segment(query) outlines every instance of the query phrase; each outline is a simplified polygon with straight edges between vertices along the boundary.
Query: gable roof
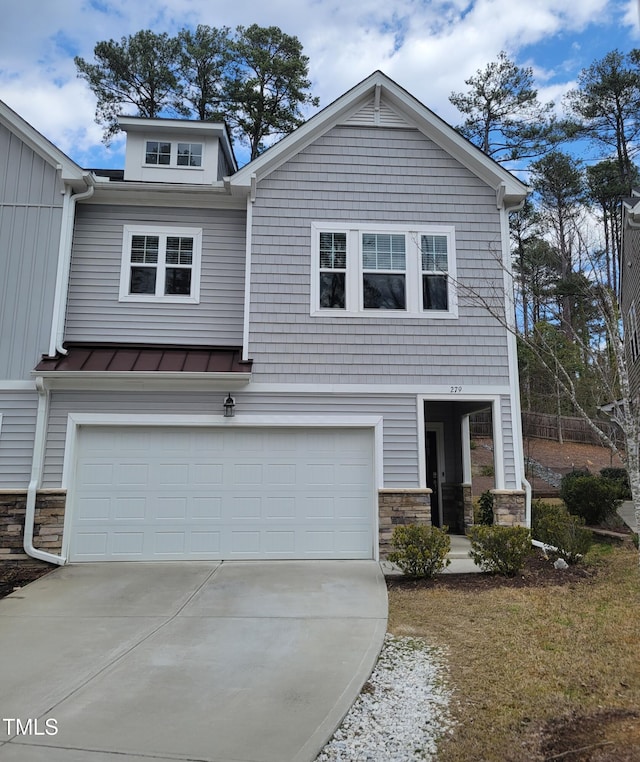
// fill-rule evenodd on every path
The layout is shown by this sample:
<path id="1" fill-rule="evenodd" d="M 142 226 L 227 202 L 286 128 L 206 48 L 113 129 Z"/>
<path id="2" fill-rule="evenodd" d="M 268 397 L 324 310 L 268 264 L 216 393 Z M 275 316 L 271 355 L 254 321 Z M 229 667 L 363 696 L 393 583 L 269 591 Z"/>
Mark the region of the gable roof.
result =
<path id="1" fill-rule="evenodd" d="M 76 190 L 84 190 L 89 185 L 85 178 L 88 173 L 84 170 L 1 100 L 0 101 L 0 123 L 4 124 L 11 132 L 15 134 L 40 157 L 55 168 L 60 170 L 62 180 L 69 183 Z"/>
<path id="2" fill-rule="evenodd" d="M 528 189 L 525 184 L 462 136 L 452 127 L 381 71 L 376 71 L 371 75 L 312 117 L 305 123 L 226 180 L 231 191 L 242 192 L 268 175 L 332 128 L 347 121 L 358 123 L 358 113 L 369 104 L 373 104 L 371 125 L 379 118 L 383 104 L 400 115 L 399 123 L 406 122 L 420 131 L 483 181 L 496 190 L 498 207 L 517 205 L 527 196 Z"/>

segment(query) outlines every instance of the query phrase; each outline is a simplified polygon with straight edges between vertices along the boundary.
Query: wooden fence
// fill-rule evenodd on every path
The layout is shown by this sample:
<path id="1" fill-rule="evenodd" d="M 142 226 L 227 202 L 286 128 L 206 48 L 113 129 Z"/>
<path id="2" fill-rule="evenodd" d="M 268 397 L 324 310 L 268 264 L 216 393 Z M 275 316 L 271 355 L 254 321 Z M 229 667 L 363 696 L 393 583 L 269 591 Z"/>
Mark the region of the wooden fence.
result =
<path id="1" fill-rule="evenodd" d="M 602 442 L 583 418 L 561 416 L 523 411 L 522 416 L 523 437 L 547 439 L 562 442 L 572 442 L 589 444 L 602 445 Z M 492 421 L 490 412 L 486 411 L 470 416 L 471 435 L 475 437 L 492 437 Z M 619 445 L 623 442 L 622 432 L 618 426 L 610 421 L 597 421 L 598 426 Z"/>

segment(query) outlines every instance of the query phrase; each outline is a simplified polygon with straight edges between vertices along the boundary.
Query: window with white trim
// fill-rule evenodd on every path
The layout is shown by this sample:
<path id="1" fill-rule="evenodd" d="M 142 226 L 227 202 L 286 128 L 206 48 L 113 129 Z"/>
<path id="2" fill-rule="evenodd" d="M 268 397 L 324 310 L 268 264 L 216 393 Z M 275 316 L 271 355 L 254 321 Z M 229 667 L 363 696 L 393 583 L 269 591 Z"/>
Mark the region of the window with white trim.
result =
<path id="1" fill-rule="evenodd" d="M 145 156 L 144 163 L 147 165 L 173 167 L 182 167 L 198 168 L 202 167 L 203 147 L 203 143 L 198 143 L 178 142 L 150 140 L 145 143 Z"/>
<path id="2" fill-rule="evenodd" d="M 151 301 L 199 303 L 200 265 L 202 231 L 197 228 L 177 228 L 150 226 L 125 226 L 124 230 L 120 292 L 120 301 Z"/>
<path id="3" fill-rule="evenodd" d="M 426 226 L 414 229 L 409 226 L 359 224 L 354 226 L 337 223 L 312 222 L 312 295 L 311 314 L 348 316 L 376 315 L 415 317 L 457 317 L 457 303 L 455 289 L 455 232 L 453 226 Z"/>

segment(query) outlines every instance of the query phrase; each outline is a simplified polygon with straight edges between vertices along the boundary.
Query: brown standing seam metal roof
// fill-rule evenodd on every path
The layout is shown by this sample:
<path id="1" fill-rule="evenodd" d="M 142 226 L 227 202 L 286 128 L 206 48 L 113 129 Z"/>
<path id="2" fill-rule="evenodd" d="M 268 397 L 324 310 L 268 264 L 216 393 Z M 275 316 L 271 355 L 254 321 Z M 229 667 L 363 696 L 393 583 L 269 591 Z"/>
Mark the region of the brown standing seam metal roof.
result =
<path id="1" fill-rule="evenodd" d="M 223 373 L 251 373 L 251 361 L 242 361 L 242 347 L 183 347 L 156 345 L 102 345 L 69 344 L 67 348 L 68 354 L 50 358 L 44 357 L 35 368 L 36 372 L 118 372 Z"/>

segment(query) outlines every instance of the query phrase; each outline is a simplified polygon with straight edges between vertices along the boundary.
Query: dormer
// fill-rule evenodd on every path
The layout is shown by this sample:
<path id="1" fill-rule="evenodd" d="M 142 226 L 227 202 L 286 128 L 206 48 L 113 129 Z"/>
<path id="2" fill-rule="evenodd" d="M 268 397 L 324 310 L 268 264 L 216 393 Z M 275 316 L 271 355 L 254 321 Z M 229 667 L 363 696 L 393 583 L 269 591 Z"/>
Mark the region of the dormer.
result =
<path id="1" fill-rule="evenodd" d="M 209 185 L 222 181 L 223 177 L 235 173 L 237 167 L 227 128 L 224 123 L 173 119 L 152 119 L 139 117 L 119 116 L 118 123 L 127 134 L 124 179 L 128 181 L 139 181 Z"/>

